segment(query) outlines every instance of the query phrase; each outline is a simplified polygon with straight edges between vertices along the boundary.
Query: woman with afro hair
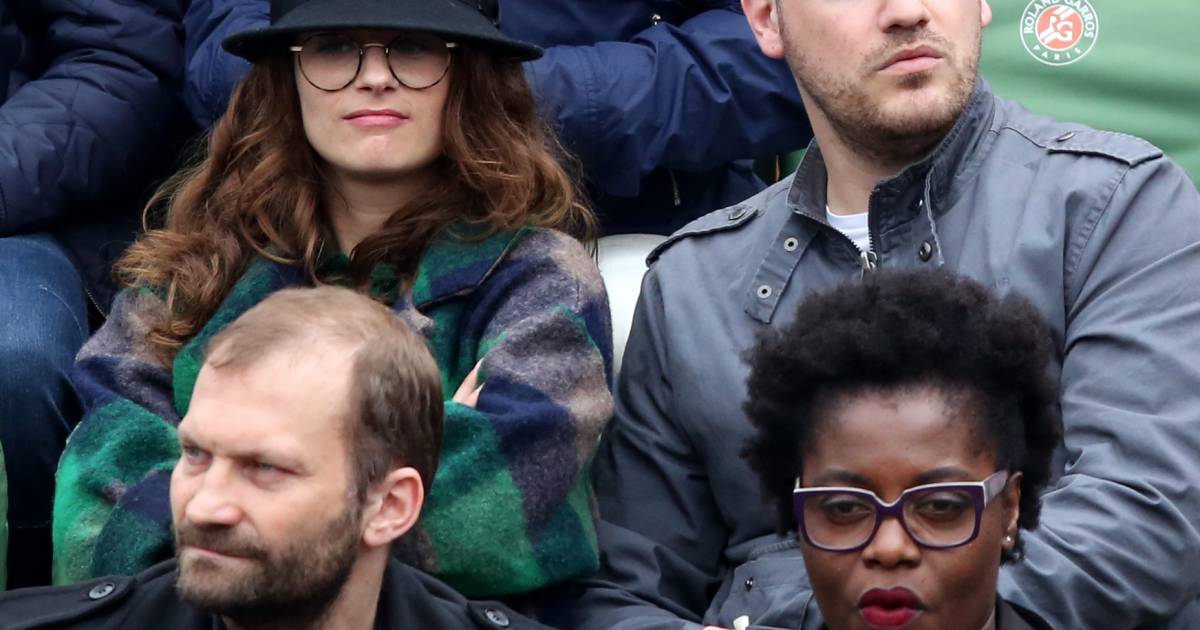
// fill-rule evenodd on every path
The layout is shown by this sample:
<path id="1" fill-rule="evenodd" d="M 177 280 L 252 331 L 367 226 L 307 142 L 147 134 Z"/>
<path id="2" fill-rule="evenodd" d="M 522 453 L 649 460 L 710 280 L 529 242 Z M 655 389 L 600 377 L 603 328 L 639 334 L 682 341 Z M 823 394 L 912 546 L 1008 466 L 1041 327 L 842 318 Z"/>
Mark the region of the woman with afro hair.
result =
<path id="1" fill-rule="evenodd" d="M 1007 630 L 1048 627 L 1037 617 L 997 597 L 996 587 L 1001 564 L 1021 559 L 1020 530 L 1036 528 L 1040 505 L 1039 492 L 1049 479 L 1052 453 L 1062 438 L 1056 379 L 1050 375 L 1053 341 L 1034 308 L 1019 297 L 997 297 L 979 283 L 943 272 L 885 272 L 807 299 L 799 308 L 796 319 L 781 330 L 766 332 L 750 355 L 749 397 L 745 409 L 757 431 L 744 452 L 778 511 L 781 532 L 795 532 L 816 600 L 829 630 L 872 628 Z"/>

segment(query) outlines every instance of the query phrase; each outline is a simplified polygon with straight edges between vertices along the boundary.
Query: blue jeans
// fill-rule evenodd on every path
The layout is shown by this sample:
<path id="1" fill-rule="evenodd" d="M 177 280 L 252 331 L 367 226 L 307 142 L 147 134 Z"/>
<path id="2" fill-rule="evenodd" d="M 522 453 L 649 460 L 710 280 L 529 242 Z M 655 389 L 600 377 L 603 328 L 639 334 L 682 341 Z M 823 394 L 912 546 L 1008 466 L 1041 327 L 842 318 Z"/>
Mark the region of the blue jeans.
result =
<path id="1" fill-rule="evenodd" d="M 54 238 L 43 234 L 0 237 L 0 444 L 5 455 L 9 496 L 8 586 L 12 588 L 49 583 L 51 562 L 50 529 L 54 474 L 66 438 L 83 413 L 69 378 L 75 355 L 88 336 L 88 309 L 83 279 L 67 253 Z"/>

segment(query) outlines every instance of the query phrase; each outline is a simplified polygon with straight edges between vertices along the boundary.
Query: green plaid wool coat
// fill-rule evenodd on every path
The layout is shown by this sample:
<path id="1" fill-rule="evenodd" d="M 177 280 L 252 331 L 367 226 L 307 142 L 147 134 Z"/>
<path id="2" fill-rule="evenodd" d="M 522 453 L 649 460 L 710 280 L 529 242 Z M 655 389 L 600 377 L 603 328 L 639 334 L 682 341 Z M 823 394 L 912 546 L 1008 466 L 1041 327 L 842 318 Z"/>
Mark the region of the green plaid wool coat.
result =
<path id="1" fill-rule="evenodd" d="M 613 407 L 609 387 L 612 358 L 611 326 L 606 294 L 596 265 L 578 241 L 551 230 L 526 229 L 472 241 L 441 235 L 428 247 L 411 288 L 401 296 L 394 272 L 385 265 L 375 270 L 370 290 L 425 338 L 440 369 L 446 399 L 444 439 L 440 465 L 418 529 L 406 536 L 408 560 L 472 597 L 525 593 L 592 570 L 598 562 L 592 498 L 586 468 Z M 253 262 L 203 329 L 181 349 L 170 370 L 152 358 L 145 333 L 165 316 L 165 303 L 154 290 L 129 288 L 119 295 L 109 320 L 80 352 L 74 378 L 87 412 L 68 441 L 58 472 L 53 525 L 55 583 L 67 583 L 105 574 L 133 574 L 173 554 L 168 479 L 179 454 L 175 427 L 187 410 L 207 340 L 273 291 L 309 284 L 302 270 L 259 259 Z M 448 399 L 479 362 L 482 392 L 474 409 Z M 339 254 L 321 261 L 320 273 L 335 271 L 348 260 Z"/>

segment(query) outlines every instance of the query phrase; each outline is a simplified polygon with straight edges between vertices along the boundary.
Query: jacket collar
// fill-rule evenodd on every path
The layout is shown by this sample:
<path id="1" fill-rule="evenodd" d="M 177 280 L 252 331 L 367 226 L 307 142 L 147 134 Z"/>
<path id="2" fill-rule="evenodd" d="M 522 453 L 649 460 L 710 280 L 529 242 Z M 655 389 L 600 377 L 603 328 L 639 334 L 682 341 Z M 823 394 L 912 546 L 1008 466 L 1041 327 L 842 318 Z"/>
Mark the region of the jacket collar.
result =
<path id="1" fill-rule="evenodd" d="M 1022 609 L 1024 615 L 1013 605 L 1002 598 L 997 597 L 996 603 L 995 630 L 1042 630 L 1049 627 L 1029 612 Z M 828 626 L 821 624 L 821 630 L 828 630 Z M 1031 625 L 1030 618 L 1034 621 L 1036 625 Z"/>
<path id="2" fill-rule="evenodd" d="M 442 620 L 430 618 L 431 594 L 412 573 L 413 569 L 404 567 L 394 558 L 389 558 L 383 577 L 374 626 L 375 630 L 386 630 L 427 627 L 430 623 Z"/>
<path id="3" fill-rule="evenodd" d="M 433 238 L 421 258 L 412 288 L 412 304 L 419 308 L 471 292 L 483 283 L 497 266 L 511 247 L 529 228 L 488 233 L 485 227 L 463 223 L 445 228 Z M 390 265 L 381 265 L 372 271 L 372 293 L 386 294 L 389 286 L 393 291 L 397 283 L 396 270 Z M 350 262 L 346 254 L 338 252 L 320 257 L 317 265 L 320 272 L 336 272 L 346 269 Z M 302 284 L 303 271 L 291 268 L 292 273 L 299 272 L 301 276 L 291 279 L 296 284 Z"/>
<path id="4" fill-rule="evenodd" d="M 393 556 L 389 560 L 384 574 L 374 627 L 378 630 L 406 630 L 416 628 L 490 628 L 496 630 L 551 630 L 545 626 L 519 614 L 502 604 L 490 601 L 472 601 L 438 579 L 402 563 Z"/>
<path id="5" fill-rule="evenodd" d="M 1043 620 L 1031 611 L 1019 607 L 998 596 L 996 610 L 996 630 L 1048 630 L 1050 626 Z"/>
<path id="6" fill-rule="evenodd" d="M 923 163 L 927 168 L 917 168 L 916 172 L 924 172 L 928 174 L 930 200 L 935 213 L 952 206 L 956 195 L 956 184 L 973 178 L 983 161 L 986 150 L 994 136 L 989 133 L 996 110 L 996 102 L 990 87 L 982 77 L 977 77 L 973 93 L 963 113 L 935 151 Z M 900 176 L 914 168 L 910 166 Z"/>
<path id="7" fill-rule="evenodd" d="M 973 179 L 994 135 L 989 132 L 995 112 L 995 99 L 983 78 L 978 78 L 972 94 L 963 112 L 947 134 L 927 158 L 906 168 L 892 178 L 879 182 L 871 197 L 870 226 L 873 241 L 900 225 L 911 221 L 924 210 L 927 224 L 921 228 L 932 236 L 937 266 L 944 263 L 934 218 L 950 208 L 963 185 Z M 767 212 L 773 215 L 786 212 L 779 231 L 768 247 L 743 297 L 744 311 L 763 324 L 771 321 L 787 286 L 804 253 L 821 230 L 832 230 L 826 219 L 826 195 L 827 173 L 821 150 L 813 141 L 789 185 L 786 201 L 769 200 Z"/>
<path id="8" fill-rule="evenodd" d="M 489 627 L 528 630 L 549 630 L 496 603 L 470 601 L 440 581 L 403 564 L 394 557 L 389 557 L 383 575 L 373 628 L 377 630 L 405 630 L 415 628 L 458 628 Z M 102 602 L 90 602 L 82 606 L 88 607 L 125 605 L 136 609 L 140 621 L 163 621 L 162 627 L 195 630 L 226 630 L 227 626 L 219 615 L 196 608 L 181 600 L 175 586 L 178 579 L 177 560 L 170 559 L 152 567 L 133 577 L 106 578 L 113 586 Z M 72 587 L 89 589 L 97 584 L 93 582 Z"/>
<path id="9" fill-rule="evenodd" d="M 976 173 L 989 139 L 988 133 L 995 111 L 995 100 L 989 85 L 982 77 L 978 77 L 971 96 L 963 112 L 947 134 L 929 156 L 919 162 L 909 165 L 894 177 L 879 182 L 878 190 L 904 191 L 918 184 L 927 187 L 928 202 L 935 211 L 952 206 L 956 182 L 966 181 Z M 821 151 L 814 138 L 795 174 L 787 199 L 788 207 L 798 214 L 825 223 L 827 172 Z"/>
<path id="10" fill-rule="evenodd" d="M 511 248 L 530 228 L 524 228 L 487 235 L 483 228 L 465 224 L 460 224 L 443 231 L 431 242 L 419 265 L 412 291 L 413 306 L 421 307 L 471 292 L 479 286 L 488 278 Z"/>

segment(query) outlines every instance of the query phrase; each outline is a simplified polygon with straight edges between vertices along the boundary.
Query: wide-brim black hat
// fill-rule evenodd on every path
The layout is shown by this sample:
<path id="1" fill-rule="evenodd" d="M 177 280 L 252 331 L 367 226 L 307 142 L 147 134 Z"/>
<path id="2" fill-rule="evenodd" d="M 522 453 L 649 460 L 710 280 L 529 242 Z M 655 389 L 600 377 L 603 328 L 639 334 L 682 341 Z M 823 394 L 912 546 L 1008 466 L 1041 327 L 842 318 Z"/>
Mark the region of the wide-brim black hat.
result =
<path id="1" fill-rule="evenodd" d="M 297 34 L 311 31 L 353 29 L 404 30 L 434 33 L 450 41 L 476 44 L 500 55 L 519 61 L 528 61 L 542 56 L 542 49 L 535 45 L 506 37 L 497 29 L 498 15 L 498 0 L 271 0 L 271 26 L 235 33 L 221 43 L 227 51 L 252 61 L 259 61 L 264 55 L 283 53 Z"/>

